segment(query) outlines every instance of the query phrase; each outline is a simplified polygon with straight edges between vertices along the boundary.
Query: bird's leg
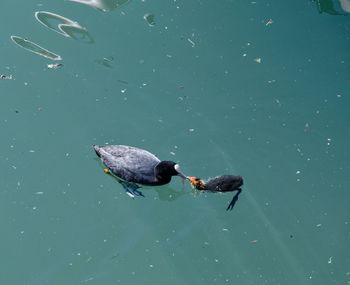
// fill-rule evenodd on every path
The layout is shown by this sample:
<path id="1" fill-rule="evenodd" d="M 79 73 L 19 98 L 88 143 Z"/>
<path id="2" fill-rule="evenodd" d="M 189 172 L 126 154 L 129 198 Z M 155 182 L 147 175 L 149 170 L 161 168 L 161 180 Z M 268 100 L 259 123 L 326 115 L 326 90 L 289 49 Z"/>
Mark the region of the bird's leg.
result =
<path id="1" fill-rule="evenodd" d="M 229 211 L 227 210 L 232 210 L 235 205 L 235 204 L 238 200 L 238 197 L 242 190 L 243 189 L 238 188 L 237 191 L 237 192 L 233 197 L 231 201 L 226 210 Z"/>
<path id="2" fill-rule="evenodd" d="M 103 170 L 105 174 L 107 174 L 111 175 L 111 173 L 109 169 L 108 168 L 104 168 Z"/>

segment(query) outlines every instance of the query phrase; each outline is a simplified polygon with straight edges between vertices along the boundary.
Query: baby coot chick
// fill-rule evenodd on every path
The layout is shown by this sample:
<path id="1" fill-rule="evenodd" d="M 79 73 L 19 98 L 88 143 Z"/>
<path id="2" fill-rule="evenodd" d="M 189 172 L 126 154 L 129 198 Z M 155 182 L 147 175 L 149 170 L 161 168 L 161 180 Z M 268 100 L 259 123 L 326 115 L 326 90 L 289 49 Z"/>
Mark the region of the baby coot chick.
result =
<path id="1" fill-rule="evenodd" d="M 238 199 L 238 197 L 242 190 L 241 187 L 243 184 L 243 179 L 241 176 L 227 175 L 223 175 L 207 180 L 209 181 L 204 181 L 197 177 L 193 176 L 188 177 L 192 186 L 201 191 L 220 192 L 230 192 L 237 191 L 237 192 L 232 199 L 226 210 L 232 210 L 234 206 Z"/>
<path id="2" fill-rule="evenodd" d="M 136 190 L 142 186 L 139 185 L 151 186 L 155 186 L 167 184 L 171 181 L 172 176 L 179 176 L 186 180 L 188 178 L 181 171 L 179 165 L 172 161 L 162 161 L 150 152 L 139 148 L 122 145 L 110 145 L 101 147 L 94 144 L 94 149 L 96 153 L 101 159 L 102 163 L 106 166 L 105 172 L 112 175 L 117 178 L 118 182 L 122 184 L 128 195 L 132 197 L 137 196 L 143 196 L 142 192 Z"/>

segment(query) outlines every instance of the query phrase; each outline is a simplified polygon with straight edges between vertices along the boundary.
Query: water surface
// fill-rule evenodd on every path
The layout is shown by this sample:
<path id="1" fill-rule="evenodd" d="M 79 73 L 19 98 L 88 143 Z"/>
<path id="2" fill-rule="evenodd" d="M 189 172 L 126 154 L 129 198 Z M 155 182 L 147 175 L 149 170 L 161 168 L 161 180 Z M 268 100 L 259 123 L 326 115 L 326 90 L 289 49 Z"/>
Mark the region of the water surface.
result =
<path id="1" fill-rule="evenodd" d="M 207 284 L 348 284 L 350 280 L 349 229 L 349 130 L 348 123 L 350 54 L 348 1 L 230 1 L 97 1 L 16 1 L 4 0 L 2 4 L 1 53 L 0 73 L 12 78 L 0 81 L 1 179 L 0 183 L 1 255 L 0 282 L 5 284 Z M 143 189 L 146 198 L 130 199 L 114 179 L 104 174 L 91 145 L 108 143 L 133 145 L 147 149 L 161 158 L 177 161 L 186 174 L 207 178 L 223 174 L 241 174 L 246 181 L 234 211 L 225 212 L 233 194 L 200 194 L 187 186 L 183 189 L 180 179 L 174 178 L 169 186 Z M 54 61 L 22 48 L 11 41 L 11 35 L 27 40 L 61 57 L 61 68 L 49 68 Z M 30 44 L 27 48 L 38 48 Z"/>

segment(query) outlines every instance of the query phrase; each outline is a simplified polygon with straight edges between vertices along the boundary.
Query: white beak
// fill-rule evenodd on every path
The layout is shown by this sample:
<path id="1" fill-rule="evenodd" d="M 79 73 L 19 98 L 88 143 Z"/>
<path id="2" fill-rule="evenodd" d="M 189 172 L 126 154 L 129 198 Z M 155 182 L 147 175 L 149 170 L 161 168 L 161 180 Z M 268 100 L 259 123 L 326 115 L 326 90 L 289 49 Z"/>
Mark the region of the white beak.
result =
<path id="1" fill-rule="evenodd" d="M 175 169 L 178 173 L 178 176 L 182 177 L 184 179 L 188 179 L 186 175 L 182 172 L 179 165 L 177 164 L 176 163 L 174 167 Z"/>

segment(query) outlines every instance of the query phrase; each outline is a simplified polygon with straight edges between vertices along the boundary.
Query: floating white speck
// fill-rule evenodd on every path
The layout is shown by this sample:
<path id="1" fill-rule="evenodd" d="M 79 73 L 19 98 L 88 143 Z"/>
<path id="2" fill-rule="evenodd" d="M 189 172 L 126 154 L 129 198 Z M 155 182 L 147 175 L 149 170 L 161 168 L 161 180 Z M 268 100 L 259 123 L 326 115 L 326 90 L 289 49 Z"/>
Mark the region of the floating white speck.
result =
<path id="1" fill-rule="evenodd" d="M 175 154 L 175 152 L 170 152 L 170 154 L 174 156 Z"/>
<path id="2" fill-rule="evenodd" d="M 195 130 L 192 128 L 188 130 L 190 131 L 188 132 L 193 132 Z"/>
<path id="3" fill-rule="evenodd" d="M 255 58 L 254 61 L 260 64 L 262 61 L 262 59 L 260 58 Z"/>
<path id="4" fill-rule="evenodd" d="M 29 150 L 30 153 L 34 153 L 36 151 L 34 150 Z"/>
<path id="5" fill-rule="evenodd" d="M 43 195 L 44 193 L 45 192 L 39 191 L 34 193 L 37 195 Z"/>
<path id="6" fill-rule="evenodd" d="M 329 256 L 328 263 L 329 264 L 333 263 L 332 262 L 332 260 L 333 256 L 331 256 L 330 258 Z"/>
<path id="7" fill-rule="evenodd" d="M 317 227 L 321 227 L 323 225 L 320 223 L 315 226 Z"/>
<path id="8" fill-rule="evenodd" d="M 302 172 L 298 170 L 297 172 L 296 170 L 296 174 L 300 174 Z"/>
<path id="9" fill-rule="evenodd" d="M 271 25 L 272 23 L 273 25 L 273 21 L 274 20 L 270 19 L 264 24 L 267 26 Z"/>
<path id="10" fill-rule="evenodd" d="M 54 63 L 50 64 L 47 64 L 47 68 L 50 69 L 57 69 L 63 66 L 63 64 L 59 63 Z"/>
<path id="11" fill-rule="evenodd" d="M 150 263 L 149 267 L 152 268 L 155 266 L 151 264 Z"/>
<path id="12" fill-rule="evenodd" d="M 223 228 L 222 231 L 229 231 L 229 229 L 225 228 Z"/>
<path id="13" fill-rule="evenodd" d="M 195 44 L 190 38 L 186 39 L 189 41 L 187 42 L 190 42 L 193 48 L 195 45 Z"/>

